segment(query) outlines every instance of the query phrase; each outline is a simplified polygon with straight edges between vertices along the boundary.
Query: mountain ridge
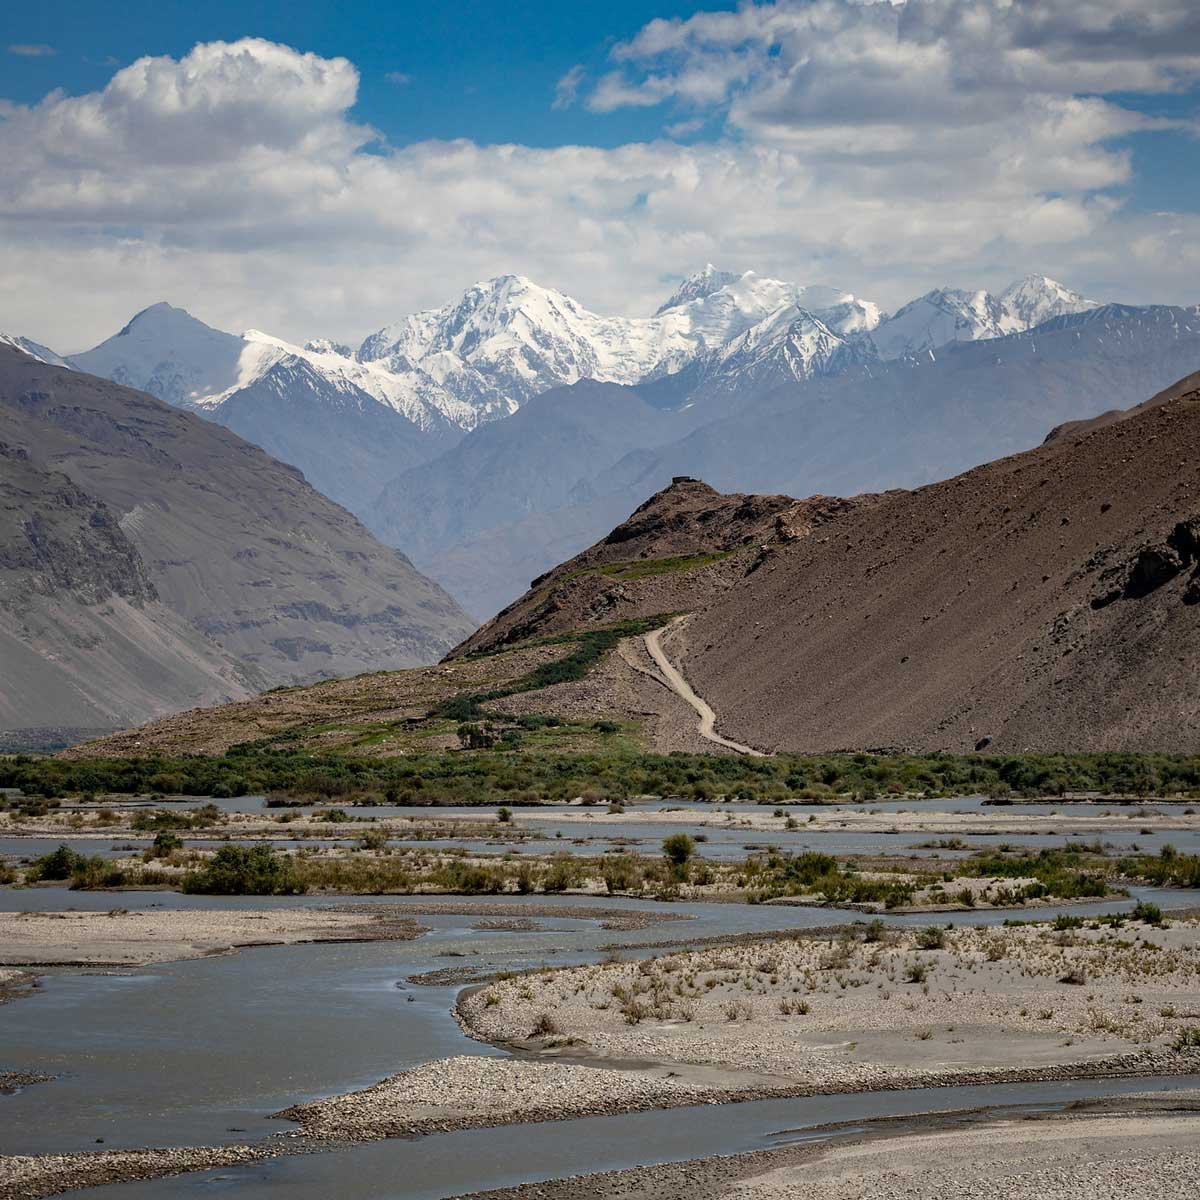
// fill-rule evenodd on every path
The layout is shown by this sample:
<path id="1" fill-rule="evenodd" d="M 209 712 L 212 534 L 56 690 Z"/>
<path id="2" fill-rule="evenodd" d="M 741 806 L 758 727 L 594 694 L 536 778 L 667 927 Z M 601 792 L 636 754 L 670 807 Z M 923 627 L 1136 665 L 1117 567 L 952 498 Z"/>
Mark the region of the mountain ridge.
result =
<path id="1" fill-rule="evenodd" d="M 43 595 L 87 626 L 98 663 L 104 657 L 104 605 L 116 612 L 107 634 L 125 644 L 130 676 L 117 691 L 131 702 L 124 720 L 144 719 L 147 704 L 201 703 L 214 699 L 212 688 L 227 684 L 226 695 L 325 676 L 436 659 L 473 626 L 447 593 L 418 573 L 402 553 L 376 542 L 353 516 L 311 488 L 301 473 L 217 425 L 154 398 L 78 370 L 45 363 L 10 345 L 0 348 L 0 441 L 10 448 L 9 475 L 19 462 L 29 481 L 5 531 L 8 595 Z M 57 657 L 72 664 L 67 678 L 47 689 L 62 697 L 70 687 L 88 693 L 86 656 L 81 660 L 70 624 L 39 618 L 42 635 L 22 618 L 22 605 L 11 603 L 3 621 L 10 648 L 20 642 L 24 675 L 31 681 Z M 50 568 L 79 559 L 98 581 L 105 576 L 95 547 L 102 531 L 119 578 L 149 580 L 149 588 L 90 594 Z M 164 661 L 194 660 L 194 668 L 153 670 L 153 657 L 135 649 L 137 638 L 158 644 Z M 49 513 L 65 533 L 44 538 L 18 515 L 23 511 Z M 38 720 L 29 724 L 97 726 L 102 720 Z M 28 552 L 34 544 L 52 548 L 49 567 Z M 71 512 L 91 514 L 80 523 Z M 97 679 L 115 680 L 97 668 Z"/>

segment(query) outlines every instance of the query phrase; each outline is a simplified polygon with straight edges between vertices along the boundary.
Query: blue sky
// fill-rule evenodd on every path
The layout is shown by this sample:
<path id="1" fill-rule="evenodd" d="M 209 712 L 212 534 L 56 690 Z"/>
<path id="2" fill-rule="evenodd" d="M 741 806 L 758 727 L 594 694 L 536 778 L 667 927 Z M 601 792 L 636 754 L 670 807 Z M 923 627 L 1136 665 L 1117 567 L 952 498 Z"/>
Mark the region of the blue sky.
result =
<path id="1" fill-rule="evenodd" d="M 54 0 L 7 13 L 4 36 L 9 44 L 52 47 L 56 53 L 42 57 L 7 56 L 3 63 L 4 97 L 31 104 L 57 86 L 75 94 L 101 89 L 115 68 L 145 54 L 180 57 L 198 42 L 255 36 L 354 61 L 362 76 L 357 114 L 396 142 L 463 137 L 487 143 L 514 141 L 541 147 L 576 142 L 606 146 L 654 137 L 662 131 L 663 112 L 643 109 L 593 115 L 580 107 L 553 108 L 556 82 L 577 63 L 598 71 L 612 43 L 631 37 L 652 18 L 688 16 L 700 6 L 677 0 L 609 0 L 605 3 L 564 3 L 559 0 L 459 0 L 454 4 L 260 0 L 256 3 L 125 0 L 119 14 L 93 0 Z M 733 9 L 735 4 L 705 3 L 705 10 Z M 388 79 L 396 74 L 408 79 L 401 84 Z"/>
<path id="2" fill-rule="evenodd" d="M 73 350 L 113 330 L 139 307 L 166 298 L 225 328 L 259 327 L 299 340 L 316 334 L 352 340 L 402 314 L 444 302 L 476 280 L 512 271 L 565 291 L 599 312 L 650 312 L 680 277 L 705 264 L 839 286 L 891 308 L 937 285 L 997 288 L 1030 271 L 1049 274 L 1099 300 L 1200 301 L 1200 4 L 1190 0 L 715 0 L 420 4 L 130 1 L 116 8 L 78 0 L 9 7 L 0 41 L 0 326 Z"/>

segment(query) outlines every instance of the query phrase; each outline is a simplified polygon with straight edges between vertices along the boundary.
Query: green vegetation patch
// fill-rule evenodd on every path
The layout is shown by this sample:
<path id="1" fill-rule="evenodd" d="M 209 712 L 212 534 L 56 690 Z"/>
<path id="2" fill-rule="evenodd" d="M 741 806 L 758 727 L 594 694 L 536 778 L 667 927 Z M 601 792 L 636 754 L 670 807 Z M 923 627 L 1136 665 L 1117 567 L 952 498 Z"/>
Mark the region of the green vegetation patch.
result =
<path id="1" fill-rule="evenodd" d="M 1115 890 L 1108 884 L 1106 865 L 1087 849 L 1061 848 L 1045 848 L 1034 854 L 1020 853 L 977 854 L 963 861 L 958 868 L 963 875 L 1012 879 L 1031 879 L 1035 881 L 1014 888 L 998 897 L 1015 904 L 1050 897 L 1062 899 L 1087 899 L 1104 897 Z"/>
<path id="2" fill-rule="evenodd" d="M 615 578 L 622 581 L 628 581 L 662 575 L 696 570 L 731 557 L 736 551 L 730 550 L 642 560 L 630 560 L 581 568 L 565 575 L 555 582 L 563 582 L 588 575 L 597 575 Z"/>
<path id="3" fill-rule="evenodd" d="M 1114 795 L 1200 795 L 1200 756 L 1134 755 L 1130 754 L 997 756 L 979 755 L 782 755 L 759 758 L 713 754 L 656 754 L 623 750 L 621 734 L 594 733 L 605 745 L 593 752 L 515 754 L 496 748 L 469 752 L 417 753 L 391 758 L 314 751 L 291 744 L 238 746 L 224 755 L 81 760 L 16 757 L 0 760 L 0 787 L 22 788 L 22 796 L 0 797 L 0 805 L 19 811 L 41 810 L 60 796 L 155 793 L 217 797 L 272 793 L 311 796 L 319 801 L 386 800 L 392 803 L 509 805 L 564 801 L 586 794 L 599 804 L 644 795 L 711 801 L 734 799 L 772 803 L 822 803 L 848 799 L 859 801 L 885 796 L 940 796 L 985 794 L 998 789 L 1031 797 L 1061 795 L 1060 789 Z M 512 720 L 523 736 L 553 738 L 554 716 L 533 714 Z M 1191 878 L 1183 866 L 1163 866 L 1149 858 L 1145 871 L 1173 880 Z"/>
<path id="4" fill-rule="evenodd" d="M 298 873 L 293 859 L 263 845 L 253 847 L 232 845 L 222 847 L 203 868 L 185 875 L 181 885 L 183 892 L 214 895 L 299 895 L 308 889 Z"/>

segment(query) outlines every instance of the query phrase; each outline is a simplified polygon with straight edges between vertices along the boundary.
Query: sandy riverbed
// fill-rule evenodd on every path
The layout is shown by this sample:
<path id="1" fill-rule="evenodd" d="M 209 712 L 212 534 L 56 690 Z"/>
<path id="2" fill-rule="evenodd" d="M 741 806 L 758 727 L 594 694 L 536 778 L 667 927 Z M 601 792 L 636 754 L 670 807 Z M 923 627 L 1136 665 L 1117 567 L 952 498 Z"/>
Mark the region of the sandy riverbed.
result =
<path id="1" fill-rule="evenodd" d="M 781 833 L 791 829 L 816 834 L 827 832 L 921 834 L 953 836 L 979 834 L 1076 834 L 1089 837 L 1109 832 L 1200 830 L 1200 814 L 1181 810 L 1177 813 L 1161 814 L 1117 807 L 1110 810 L 1079 812 L 1066 805 L 1060 814 L 1024 814 L 1018 805 L 979 812 L 939 812 L 936 801 L 931 800 L 912 810 L 899 811 L 843 810 L 830 811 L 789 808 L 783 816 L 741 810 L 735 805 L 713 805 L 711 809 L 687 809 L 629 810 L 619 813 L 573 807 L 560 812 L 515 810 L 513 823 L 518 828 L 536 829 L 540 824 L 626 826 L 633 834 L 640 825 L 668 825 L 727 828 L 758 833 Z"/>
<path id="2" fill-rule="evenodd" d="M 1200 923 L 1186 920 L 1165 929 L 1131 923 L 1122 928 L 1056 931 L 1046 926 L 986 930 L 966 927 L 930 934 L 909 930 L 819 938 L 784 939 L 668 955 L 647 962 L 588 965 L 498 981 L 462 998 L 459 1017 L 474 1037 L 548 1052 L 751 1070 L 816 1090 L 900 1086 L 1032 1071 L 1051 1074 L 1118 1069 L 1135 1059 L 1200 1062 L 1197 1050 L 1175 1051 L 1175 1043 L 1200 1024 Z"/>
<path id="3" fill-rule="evenodd" d="M 787 1081 L 748 1071 L 649 1065 L 640 1068 L 616 1069 L 565 1062 L 460 1056 L 424 1064 L 385 1080 L 368 1089 L 294 1107 L 279 1114 L 297 1121 L 310 1136 L 359 1140 L 429 1133 L 453 1129 L 568 1119 L 598 1114 L 637 1111 L 761 1095 L 784 1087 Z"/>
<path id="4" fill-rule="evenodd" d="M 257 910 L 177 910 L 129 911 L 117 907 L 107 912 L 50 912 L 0 913 L 0 963 L 43 966 L 68 964 L 130 966 L 201 957 L 242 947 L 305 942 L 396 940 L 416 937 L 423 930 L 416 920 L 383 912 L 318 910 L 309 908 Z M 5 981 L 0 970 L 0 989 Z"/>
<path id="5" fill-rule="evenodd" d="M 867 1132 L 753 1153 L 647 1167 L 477 1193 L 459 1200 L 712 1200 L 1083 1200 L 1192 1200 L 1200 1160 L 1200 1091 L 1084 1103 L 1065 1113 L 993 1116 L 969 1114 L 879 1124 Z"/>

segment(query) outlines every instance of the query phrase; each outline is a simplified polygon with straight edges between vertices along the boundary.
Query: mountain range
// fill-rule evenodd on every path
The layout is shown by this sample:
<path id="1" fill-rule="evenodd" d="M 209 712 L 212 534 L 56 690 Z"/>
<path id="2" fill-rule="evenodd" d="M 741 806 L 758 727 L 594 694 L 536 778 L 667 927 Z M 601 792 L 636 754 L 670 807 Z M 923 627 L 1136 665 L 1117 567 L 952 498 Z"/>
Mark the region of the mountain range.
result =
<path id="1" fill-rule="evenodd" d="M 471 629 L 470 620 L 442 589 L 420 574 L 400 552 L 377 542 L 353 516 L 313 489 L 300 474 L 224 428 L 142 393 L 67 366 L 44 348 L 8 339 L 0 347 L 0 504 L 0 729 L 65 728 L 95 729 L 139 722 L 160 713 L 323 677 L 433 661 Z"/>
<path id="2" fill-rule="evenodd" d="M 1038 446 L 926 486 L 846 497 L 725 494 L 694 478 L 675 478 L 590 547 L 533 581 L 530 590 L 454 650 L 437 670 L 408 670 L 183 714 L 78 749 L 77 756 L 220 752 L 254 730 L 267 746 L 394 754 L 457 742 L 448 707 L 458 706 L 518 752 L 536 714 L 573 747 L 617 738 L 656 751 L 856 751 L 965 752 L 1158 751 L 1187 754 L 1200 749 L 1200 676 L 1193 667 L 1200 626 L 1200 372 L 1139 405 L 1055 428 Z M 554 654 L 577 669 L 546 670 Z M 715 731 L 697 717 L 715 713 Z"/>
<path id="3" fill-rule="evenodd" d="M 1049 426 L 1131 403 L 1200 365 L 1200 323 L 1195 309 L 1098 305 L 1045 276 L 1030 275 L 997 294 L 939 287 L 889 313 L 845 290 L 720 271 L 710 265 L 684 280 L 651 317 L 606 317 L 592 312 L 562 293 L 513 274 L 476 284 L 451 303 L 392 322 L 353 348 L 324 338 L 296 346 L 259 332 L 225 334 L 166 304 L 152 305 L 97 348 L 67 357 L 69 364 L 143 390 L 218 422 L 300 469 L 314 486 L 358 515 L 382 540 L 399 547 L 478 616 L 487 616 L 521 593 L 527 581 L 596 539 L 634 503 L 678 474 L 700 475 L 727 489 L 800 493 L 915 486 L 1035 443 Z"/>

